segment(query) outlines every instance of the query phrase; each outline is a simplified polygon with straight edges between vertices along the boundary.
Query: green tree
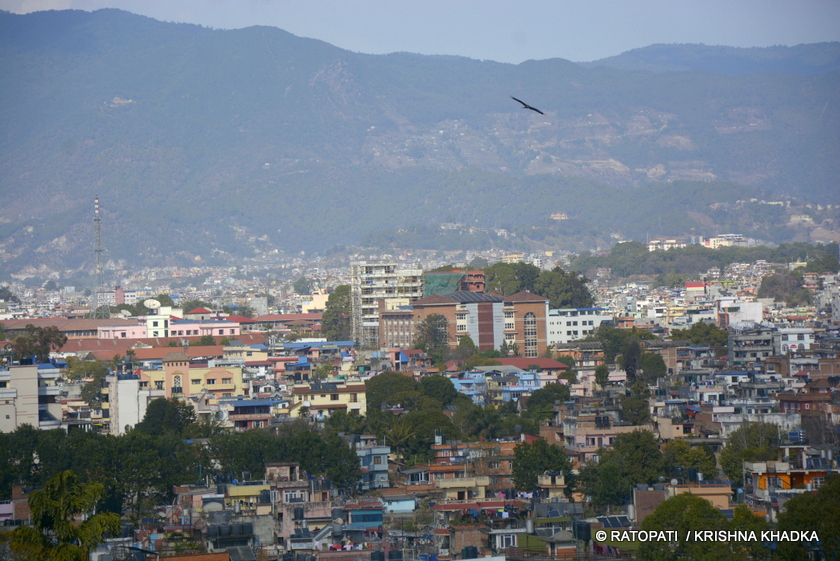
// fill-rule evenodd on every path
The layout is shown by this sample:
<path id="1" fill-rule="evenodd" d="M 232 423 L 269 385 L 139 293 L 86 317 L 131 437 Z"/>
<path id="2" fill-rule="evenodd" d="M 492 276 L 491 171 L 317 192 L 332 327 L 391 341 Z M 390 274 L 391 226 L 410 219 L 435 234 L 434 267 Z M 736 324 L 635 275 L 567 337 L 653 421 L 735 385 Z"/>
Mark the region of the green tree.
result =
<path id="1" fill-rule="evenodd" d="M 494 292 L 506 296 L 522 291 L 533 292 L 535 284 L 540 274 L 540 269 L 532 265 L 524 263 L 509 264 L 507 263 L 497 263 L 484 269 L 487 292 Z"/>
<path id="2" fill-rule="evenodd" d="M 587 308 L 593 306 L 594 300 L 587 286 L 589 279 L 576 272 L 566 272 L 558 266 L 552 270 L 541 272 L 535 282 L 533 288 L 533 292 L 549 299 L 549 307 L 553 309 L 562 308 Z"/>
<path id="3" fill-rule="evenodd" d="M 104 486 L 99 483 L 80 484 L 72 471 L 63 471 L 51 478 L 42 489 L 31 491 L 29 502 L 33 525 L 16 528 L 11 536 L 10 545 L 12 551 L 26 561 L 88 561 L 91 550 L 103 542 L 106 534 L 118 535 L 121 522 L 118 514 L 103 512 L 93 514 L 104 493 Z M 88 516 L 81 523 L 77 523 L 77 515 Z"/>
<path id="4" fill-rule="evenodd" d="M 412 463 L 416 461 L 428 461 L 432 459 L 431 445 L 434 443 L 435 431 L 440 430 L 442 435 L 448 440 L 457 439 L 461 436 L 449 417 L 439 408 L 410 411 L 402 417 L 415 434 L 414 438 L 409 439 L 403 447 L 402 452 L 406 460 Z"/>
<path id="5" fill-rule="evenodd" d="M 811 304 L 813 300 L 811 292 L 807 289 L 803 287 L 803 279 L 801 271 L 791 271 L 784 270 L 764 277 L 757 293 L 759 298 L 772 298 L 777 301 L 785 302 L 790 306 L 796 306 L 800 305 Z"/>
<path id="6" fill-rule="evenodd" d="M 570 390 L 565 384 L 555 383 L 548 383 L 546 386 L 535 391 L 528 397 L 526 404 L 526 409 L 528 417 L 538 420 L 545 420 L 553 417 L 553 408 L 557 402 L 564 402 L 570 399 Z"/>
<path id="7" fill-rule="evenodd" d="M 293 284 L 293 288 L 296 293 L 300 295 L 307 295 L 311 294 L 313 286 L 313 280 L 304 276 L 302 276 L 295 280 Z"/>
<path id="8" fill-rule="evenodd" d="M 645 518 L 641 528 L 647 531 L 676 531 L 677 541 L 647 541 L 642 543 L 638 551 L 638 558 L 642 561 L 675 561 L 685 559 L 695 561 L 715 561 L 737 559 L 726 542 L 710 542 L 695 540 L 689 537 L 693 532 L 708 530 L 716 531 L 729 529 L 726 517 L 707 500 L 691 494 L 685 493 L 669 499 L 660 504 L 654 512 Z"/>
<path id="9" fill-rule="evenodd" d="M 667 373 L 667 367 L 662 356 L 656 353 L 642 353 L 639 359 L 639 366 L 643 373 L 644 380 L 648 383 L 652 383 L 658 378 L 664 377 Z"/>
<path id="10" fill-rule="evenodd" d="M 624 353 L 632 341 L 651 340 L 656 338 L 652 333 L 646 330 L 636 328 L 626 329 L 621 329 L 603 324 L 601 324 L 597 330 L 586 338 L 585 341 L 596 341 L 601 343 L 605 358 L 606 363 L 614 363 L 617 355 Z"/>
<path id="11" fill-rule="evenodd" d="M 490 358 L 480 353 L 474 355 L 466 360 L 462 366 L 466 370 L 471 370 L 476 367 L 483 366 L 488 366 L 501 365 L 501 362 L 500 362 L 494 358 Z"/>
<path id="12" fill-rule="evenodd" d="M 474 343 L 472 339 L 469 335 L 465 335 L 460 338 L 456 348 L 450 355 L 451 360 L 463 361 L 473 356 L 479 352 L 478 348 Z"/>
<path id="13" fill-rule="evenodd" d="M 629 499 L 633 487 L 639 484 L 653 484 L 662 473 L 662 457 L 656 437 L 652 432 L 645 430 L 637 430 L 619 435 L 615 438 L 611 448 L 603 449 L 597 464 L 590 464 L 582 477 L 583 491 L 597 503 L 603 505 L 622 505 Z M 609 482 L 607 486 L 603 485 L 605 481 Z"/>
<path id="14" fill-rule="evenodd" d="M 92 380 L 84 384 L 81 390 L 81 397 L 87 403 L 89 407 L 96 409 L 101 409 L 104 396 L 103 391 L 103 383 L 109 372 L 108 366 L 104 363 L 98 360 L 87 362 L 73 360 L 68 371 L 69 378 L 74 379 L 78 376 L 85 378 L 92 378 Z"/>
<path id="15" fill-rule="evenodd" d="M 504 340 L 500 347 L 500 351 L 503 357 L 508 357 L 510 356 L 517 357 L 521 356 L 519 348 L 516 343 Z"/>
<path id="16" fill-rule="evenodd" d="M 438 401 L 443 407 L 453 404 L 460 395 L 449 378 L 445 376 L 437 375 L 423 377 L 420 381 L 420 387 L 422 392 L 427 396 Z"/>
<path id="17" fill-rule="evenodd" d="M 196 422 L 195 410 L 190 405 L 173 398 L 158 398 L 150 402 L 143 420 L 135 426 L 135 430 L 151 435 L 157 436 L 172 432 L 179 435 L 190 425 Z"/>
<path id="18" fill-rule="evenodd" d="M 621 464 L 617 462 L 610 462 L 604 463 L 593 460 L 589 460 L 581 467 L 578 478 L 578 483 L 588 498 L 588 500 L 598 506 L 600 511 L 606 511 L 609 506 L 624 504 L 629 496 L 623 484 L 623 470 Z"/>
<path id="19" fill-rule="evenodd" d="M 796 495 L 785 503 L 785 511 L 779 515 L 778 529 L 782 531 L 800 531 L 817 532 L 824 559 L 840 559 L 840 475 L 833 474 L 826 478 L 825 483 L 815 491 Z M 803 542 L 784 542 L 779 544 L 780 558 L 787 560 L 810 559 Z"/>
<path id="20" fill-rule="evenodd" d="M 415 333 L 414 348 L 423 350 L 426 354 L 437 358 L 436 362 L 440 361 L 444 354 L 448 349 L 448 320 L 443 315 L 437 314 L 431 314 L 416 324 Z"/>
<path id="21" fill-rule="evenodd" d="M 190 312 L 196 309 L 201 308 L 212 310 L 213 308 L 212 304 L 205 301 L 196 299 L 182 302 L 181 307 L 185 314 Z"/>
<path id="22" fill-rule="evenodd" d="M 605 388 L 608 383 L 609 377 L 609 368 L 605 364 L 601 364 L 595 368 L 595 381 L 601 388 Z"/>
<path id="23" fill-rule="evenodd" d="M 253 318 L 256 316 L 256 312 L 254 308 L 246 304 L 240 304 L 237 309 L 237 315 L 248 318 Z"/>
<path id="24" fill-rule="evenodd" d="M 714 348 L 726 347 L 728 343 L 728 330 L 717 327 L 716 325 L 702 322 L 695 322 L 688 330 L 672 330 L 670 334 L 670 339 L 674 341 L 679 341 L 686 340 L 695 345 L 706 346 Z"/>
<path id="25" fill-rule="evenodd" d="M 674 477 L 677 473 L 677 467 L 682 467 L 686 476 L 689 468 L 695 468 L 699 472 L 703 474 L 705 479 L 714 479 L 717 474 L 716 461 L 713 453 L 699 446 L 693 447 L 689 443 L 682 439 L 675 439 L 670 442 L 664 447 L 663 454 L 663 468 L 666 474 L 670 477 Z"/>
<path id="26" fill-rule="evenodd" d="M 637 371 L 640 365 L 641 352 L 641 348 L 638 341 L 631 338 L 621 357 L 621 364 L 626 372 L 627 380 L 627 385 L 633 386 L 637 379 Z"/>
<path id="27" fill-rule="evenodd" d="M 216 340 L 212 335 L 206 334 L 201 336 L 198 340 L 194 341 L 190 341 L 189 346 L 216 346 Z"/>
<path id="28" fill-rule="evenodd" d="M 402 452 L 405 447 L 411 440 L 417 436 L 416 429 L 411 420 L 404 416 L 402 417 L 394 418 L 384 433 L 384 442 L 394 450 L 398 462 L 403 460 Z"/>
<path id="29" fill-rule="evenodd" d="M 21 302 L 18 296 L 15 295 L 8 286 L 0 286 L 0 301 L 15 303 L 19 304 Z"/>
<path id="30" fill-rule="evenodd" d="M 650 412 L 648 400 L 651 395 L 646 385 L 640 381 L 632 385 L 629 395 L 624 395 L 620 398 L 621 410 L 621 415 L 623 419 L 633 425 L 642 425 L 647 423 L 650 419 Z"/>
<path id="31" fill-rule="evenodd" d="M 367 430 L 366 418 L 360 414 L 356 409 L 349 412 L 345 410 L 337 410 L 331 414 L 325 423 L 325 426 L 332 431 L 337 433 L 341 432 L 345 434 L 364 434 Z"/>
<path id="32" fill-rule="evenodd" d="M 60 332 L 57 326 L 37 327 L 31 324 L 26 324 L 24 333 L 13 340 L 12 345 L 13 359 L 21 361 L 34 356 L 36 363 L 43 363 L 48 362 L 50 353 L 54 350 L 60 350 L 67 341 L 67 336 Z"/>
<path id="33" fill-rule="evenodd" d="M 517 444 L 514 450 L 513 475 L 513 482 L 516 488 L 522 491 L 535 491 L 537 487 L 538 475 L 542 474 L 547 471 L 561 471 L 564 475 L 568 493 L 575 487 L 575 482 L 571 467 L 571 462 L 563 449 L 547 442 L 543 439 L 539 439 L 530 444 L 524 442 Z"/>
<path id="34" fill-rule="evenodd" d="M 571 356 L 567 355 L 562 355 L 556 358 L 556 360 L 572 368 L 574 367 L 576 363 L 575 359 Z"/>
<path id="35" fill-rule="evenodd" d="M 419 383 L 411 377 L 395 372 L 384 372 L 369 379 L 365 382 L 367 401 L 367 409 L 369 413 L 380 410 L 382 403 L 393 405 L 397 403 L 394 398 L 398 394 L 411 391 L 419 392 Z"/>
<path id="36" fill-rule="evenodd" d="M 155 298 L 160 302 L 161 306 L 168 307 L 175 307 L 175 303 L 170 295 L 161 293 Z"/>
<path id="37" fill-rule="evenodd" d="M 322 318 L 322 331 L 327 340 L 332 341 L 346 341 L 350 340 L 352 336 L 351 315 L 351 308 L 350 285 L 340 285 L 329 296 L 325 305 L 325 309 Z"/>
<path id="38" fill-rule="evenodd" d="M 745 425 L 731 433 L 720 453 L 719 459 L 721 467 L 729 479 L 735 484 L 741 483 L 743 476 L 743 461 L 762 462 L 776 459 L 778 447 L 778 441 L 779 427 L 772 423 L 759 422 Z"/>

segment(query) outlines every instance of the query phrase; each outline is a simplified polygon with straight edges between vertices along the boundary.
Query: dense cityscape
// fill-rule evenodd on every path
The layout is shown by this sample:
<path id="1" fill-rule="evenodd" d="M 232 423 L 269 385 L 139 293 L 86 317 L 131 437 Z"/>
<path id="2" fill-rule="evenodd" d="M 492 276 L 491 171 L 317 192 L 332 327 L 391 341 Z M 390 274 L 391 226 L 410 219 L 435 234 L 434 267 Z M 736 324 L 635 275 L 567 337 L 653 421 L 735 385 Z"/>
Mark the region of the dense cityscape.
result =
<path id="1" fill-rule="evenodd" d="M 459 253 L 471 261 L 446 263 L 447 255 L 375 255 L 339 266 L 299 259 L 279 267 L 127 269 L 104 263 L 99 272 L 120 285 L 97 289 L 62 286 L 54 279 L 6 283 L 0 288 L 4 370 L 0 374 L 2 516 L 7 550 L 26 559 L 26 528 L 37 527 L 50 517 L 32 499 L 42 493 L 93 493 L 101 514 L 76 509 L 78 531 L 100 516 L 98 540 L 69 539 L 94 560 L 224 553 L 232 559 L 355 558 L 359 555 L 440 559 L 503 556 L 511 559 L 623 556 L 651 559 L 673 550 L 695 559 L 708 549 L 725 558 L 798 558 L 836 553 L 837 468 L 840 365 L 840 292 L 836 245 L 830 243 L 791 263 L 734 262 L 664 284 L 652 275 L 621 279 L 604 267 L 592 269 L 590 278 L 567 270 L 575 256 Z M 667 248 L 654 240 L 645 252 L 683 252 L 687 244 L 671 239 Z M 715 248 L 745 243 L 729 235 Z M 718 532 L 706 541 L 683 532 Z M 801 516 L 820 508 L 820 518 Z"/>

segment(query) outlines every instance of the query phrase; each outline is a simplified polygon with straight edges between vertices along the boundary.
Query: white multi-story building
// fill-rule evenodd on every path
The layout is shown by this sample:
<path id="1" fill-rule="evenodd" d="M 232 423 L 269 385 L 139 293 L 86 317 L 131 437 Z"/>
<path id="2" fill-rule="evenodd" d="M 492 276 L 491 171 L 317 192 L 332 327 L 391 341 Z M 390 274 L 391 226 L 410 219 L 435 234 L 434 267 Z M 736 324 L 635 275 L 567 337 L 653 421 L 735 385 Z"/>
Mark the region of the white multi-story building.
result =
<path id="1" fill-rule="evenodd" d="M 62 405 L 55 399 L 60 395 L 61 388 L 55 384 L 61 376 L 58 368 L 49 364 L 29 365 L 12 366 L 7 370 L 0 370 L 0 432 L 9 433 L 26 424 L 44 430 L 60 428 L 62 424 Z"/>
<path id="2" fill-rule="evenodd" d="M 359 261 L 351 263 L 351 297 L 352 331 L 353 340 L 364 348 L 379 348 L 379 301 L 387 300 L 391 309 L 395 305 L 407 305 L 422 297 L 422 269 L 410 267 L 401 267 L 398 263 L 385 261 Z"/>
<path id="3" fill-rule="evenodd" d="M 805 327 L 783 327 L 773 334 L 774 355 L 786 355 L 789 353 L 801 352 L 810 349 L 814 343 L 814 332 L 813 328 Z"/>
<path id="4" fill-rule="evenodd" d="M 566 308 L 564 309 L 549 309 L 547 320 L 547 345 L 564 344 L 576 340 L 582 339 L 593 333 L 603 322 L 613 320 L 613 315 L 608 313 L 602 308 Z"/>

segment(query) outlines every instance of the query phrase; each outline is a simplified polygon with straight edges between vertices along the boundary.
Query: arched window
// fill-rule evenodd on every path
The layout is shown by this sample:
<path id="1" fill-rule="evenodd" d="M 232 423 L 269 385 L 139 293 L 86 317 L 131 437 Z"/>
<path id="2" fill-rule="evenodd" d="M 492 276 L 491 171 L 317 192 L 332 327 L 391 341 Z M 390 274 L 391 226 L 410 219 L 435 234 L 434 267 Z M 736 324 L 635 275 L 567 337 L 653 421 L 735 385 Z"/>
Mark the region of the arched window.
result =
<path id="1" fill-rule="evenodd" d="M 537 326 L 536 315 L 532 312 L 527 312 L 524 317 L 524 338 L 525 352 L 524 356 L 527 358 L 535 358 L 538 356 L 537 349 Z"/>
<path id="2" fill-rule="evenodd" d="M 173 385 L 175 388 L 179 388 L 182 386 L 181 381 L 181 376 L 176 375 L 173 379 Z"/>

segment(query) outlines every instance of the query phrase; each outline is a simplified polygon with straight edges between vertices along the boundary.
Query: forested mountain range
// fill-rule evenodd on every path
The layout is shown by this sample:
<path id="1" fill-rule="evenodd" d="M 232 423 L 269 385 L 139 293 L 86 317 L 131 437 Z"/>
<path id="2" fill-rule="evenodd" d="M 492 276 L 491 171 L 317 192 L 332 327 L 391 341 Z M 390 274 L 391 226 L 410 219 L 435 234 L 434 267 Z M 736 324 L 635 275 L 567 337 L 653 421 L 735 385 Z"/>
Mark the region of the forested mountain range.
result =
<path id="1" fill-rule="evenodd" d="M 108 257 L 140 265 L 217 262 L 296 251 L 324 251 L 339 244 L 442 248 L 530 247 L 577 250 L 611 245 L 611 240 L 735 231 L 773 241 L 824 241 L 836 236 L 840 145 L 840 43 L 769 49 L 732 49 L 694 45 L 659 45 L 585 65 L 557 59 L 508 64 L 457 57 L 408 54 L 364 55 L 267 27 L 221 30 L 163 22 L 117 10 L 0 14 L 0 195 L 0 277 L 31 267 L 57 271 L 89 266 L 93 258 L 93 197 L 101 197 L 103 237 Z M 465 225 L 456 235 L 438 229 L 441 221 Z M 545 116 L 521 108 L 510 95 L 541 109 Z M 551 214 L 565 214 L 568 220 L 551 220 Z M 516 236 L 498 237 L 499 227 Z"/>

